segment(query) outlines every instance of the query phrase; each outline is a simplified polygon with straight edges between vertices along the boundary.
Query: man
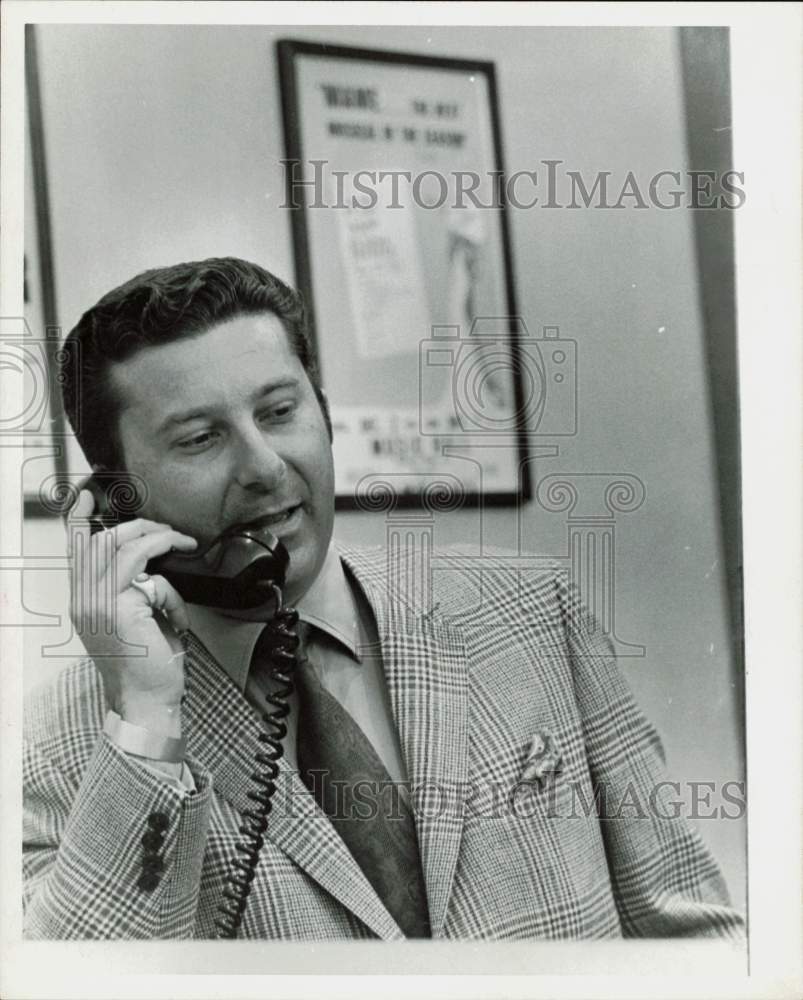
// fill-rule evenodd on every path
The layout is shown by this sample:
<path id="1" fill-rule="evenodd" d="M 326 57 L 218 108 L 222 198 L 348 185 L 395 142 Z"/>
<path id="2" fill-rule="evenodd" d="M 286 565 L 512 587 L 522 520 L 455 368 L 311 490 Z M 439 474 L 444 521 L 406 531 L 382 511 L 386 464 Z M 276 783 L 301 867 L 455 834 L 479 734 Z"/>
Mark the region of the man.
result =
<path id="1" fill-rule="evenodd" d="M 297 296 L 260 267 L 230 258 L 151 270 L 110 293 L 84 315 L 68 340 L 80 349 L 81 381 L 65 385 L 65 407 L 88 460 L 97 473 L 125 472 L 147 487 L 141 516 L 91 536 L 79 530 L 96 505 L 85 490 L 71 511 L 75 572 L 72 615 L 90 655 L 32 698 L 29 706 L 25 817 L 26 933 L 31 938 L 206 938 L 230 931 L 251 938 L 585 938 L 629 936 L 740 936 L 742 929 L 715 864 L 695 833 L 677 816 L 663 771 L 660 744 L 619 676 L 604 637 L 555 572 L 517 576 L 498 554 L 473 573 L 459 554 L 444 557 L 427 608 L 391 587 L 394 570 L 381 550 L 357 551 L 334 547 L 331 431 Z M 163 575 L 146 572 L 149 561 L 166 553 L 202 551 L 223 533 L 239 526 L 269 527 L 290 554 L 284 599 L 300 611 L 303 644 L 281 757 L 272 782 L 261 714 L 278 689 L 263 638 L 274 634 L 272 602 L 246 613 L 189 605 Z M 264 835 L 254 803 L 271 783 L 277 786 Z"/>

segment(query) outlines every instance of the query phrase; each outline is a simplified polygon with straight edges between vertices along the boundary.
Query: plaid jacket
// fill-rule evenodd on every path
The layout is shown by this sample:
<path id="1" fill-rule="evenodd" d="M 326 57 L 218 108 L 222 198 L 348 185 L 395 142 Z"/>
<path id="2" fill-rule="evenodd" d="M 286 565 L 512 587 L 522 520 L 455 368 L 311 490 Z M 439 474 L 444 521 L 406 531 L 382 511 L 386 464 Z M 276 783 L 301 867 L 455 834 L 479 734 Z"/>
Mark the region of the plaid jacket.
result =
<path id="1" fill-rule="evenodd" d="M 430 597 L 395 592 L 396 571 L 383 550 L 342 550 L 344 560 L 368 598 L 376 616 L 390 697 L 412 789 L 433 937 L 450 939 L 493 939 L 703 936 L 741 937 L 743 920 L 730 906 L 717 866 L 696 833 L 673 810 L 657 735 L 636 706 L 595 623 L 556 571 L 517 573 L 501 557 L 472 560 L 456 552 L 434 562 Z M 24 839 L 25 933 L 28 938 L 214 938 L 214 917 L 235 856 L 240 814 L 247 806 L 260 720 L 203 645 L 189 637 L 184 723 L 196 793 L 184 797 L 122 753 L 101 732 L 106 709 L 102 686 L 91 660 L 79 661 L 28 700 L 26 730 Z M 282 762 L 276 799 L 239 936 L 260 939 L 402 938 L 402 933 L 295 772 Z M 157 878 L 142 888 L 143 858 L 156 813 L 163 813 Z"/>

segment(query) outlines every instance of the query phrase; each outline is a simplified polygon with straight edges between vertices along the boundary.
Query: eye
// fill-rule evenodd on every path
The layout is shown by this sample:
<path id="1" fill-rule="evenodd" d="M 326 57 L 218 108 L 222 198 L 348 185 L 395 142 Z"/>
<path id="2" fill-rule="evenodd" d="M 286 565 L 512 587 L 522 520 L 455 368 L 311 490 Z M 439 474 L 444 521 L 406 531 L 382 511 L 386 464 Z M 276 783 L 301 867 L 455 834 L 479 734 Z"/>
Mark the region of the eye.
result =
<path id="1" fill-rule="evenodd" d="M 296 408 L 296 404 L 294 400 L 286 400 L 274 404 L 261 413 L 259 419 L 263 421 L 276 421 L 280 422 L 289 419 L 292 415 Z"/>
<path id="2" fill-rule="evenodd" d="M 217 439 L 217 432 L 209 430 L 201 432 L 178 442 L 177 447 L 185 452 L 193 453 L 204 450 L 212 445 Z"/>

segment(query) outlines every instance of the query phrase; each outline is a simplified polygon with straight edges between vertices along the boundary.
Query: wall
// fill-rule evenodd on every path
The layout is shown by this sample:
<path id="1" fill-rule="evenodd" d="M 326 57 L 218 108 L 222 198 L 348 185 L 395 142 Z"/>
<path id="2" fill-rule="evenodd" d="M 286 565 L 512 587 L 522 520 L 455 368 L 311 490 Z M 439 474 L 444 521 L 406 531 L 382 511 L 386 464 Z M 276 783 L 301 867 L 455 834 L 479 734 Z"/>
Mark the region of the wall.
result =
<path id="1" fill-rule="evenodd" d="M 48 154 L 59 321 L 67 330 L 103 292 L 147 266 L 228 253 L 260 261 L 292 282 L 293 262 L 288 214 L 278 209 L 284 195 L 278 160 L 283 156 L 274 38 L 288 37 L 488 59 L 497 65 L 507 169 L 534 169 L 548 157 L 588 174 L 607 169 L 620 177 L 632 168 L 642 180 L 663 169 L 683 170 L 686 162 L 680 66 L 675 35 L 670 29 L 315 28 L 55 26 L 37 28 Z M 689 211 L 536 210 L 511 212 L 512 239 L 520 309 L 532 330 L 551 323 L 578 341 L 580 434 L 565 447 L 560 458 L 537 463 L 536 478 L 553 471 L 630 472 L 647 484 L 647 503 L 617 524 L 617 631 L 622 639 L 646 646 L 647 657 L 622 662 L 638 698 L 665 736 L 670 769 L 680 779 L 722 782 L 742 777 L 741 750 L 718 533 L 717 504 L 691 216 Z M 557 553 L 566 545 L 564 516 L 538 512 L 531 502 L 518 518 L 504 508 L 483 513 L 483 542 Z M 735 899 L 744 901 L 743 823 L 700 820 L 699 828 L 722 862 Z M 31 573 L 26 580 L 26 603 L 31 612 L 56 612 L 67 605 L 64 573 Z M 382 515 L 339 514 L 337 532 L 344 541 L 382 542 L 386 528 Z M 478 537 L 478 512 L 465 511 L 437 520 L 437 542 Z M 64 550 L 59 525 L 36 522 L 27 528 L 31 546 L 48 554 Z M 28 630 L 27 680 L 32 683 L 62 662 L 58 657 L 42 663 L 38 651 L 42 631 Z"/>

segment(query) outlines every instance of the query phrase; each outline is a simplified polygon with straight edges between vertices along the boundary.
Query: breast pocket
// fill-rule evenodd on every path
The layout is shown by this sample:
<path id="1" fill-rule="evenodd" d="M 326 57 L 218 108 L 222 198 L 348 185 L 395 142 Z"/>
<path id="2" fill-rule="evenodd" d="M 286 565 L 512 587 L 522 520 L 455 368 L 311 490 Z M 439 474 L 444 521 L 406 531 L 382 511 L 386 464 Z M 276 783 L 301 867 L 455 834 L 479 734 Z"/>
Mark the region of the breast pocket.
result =
<path id="1" fill-rule="evenodd" d="M 459 879 L 483 885 L 483 906 L 493 913 L 505 936 L 564 937 L 576 938 L 617 935 L 618 923 L 581 732 L 572 725 L 559 730 L 549 724 L 519 735 L 515 741 L 496 747 L 493 759 L 484 756 L 475 761 L 466 809 Z"/>

